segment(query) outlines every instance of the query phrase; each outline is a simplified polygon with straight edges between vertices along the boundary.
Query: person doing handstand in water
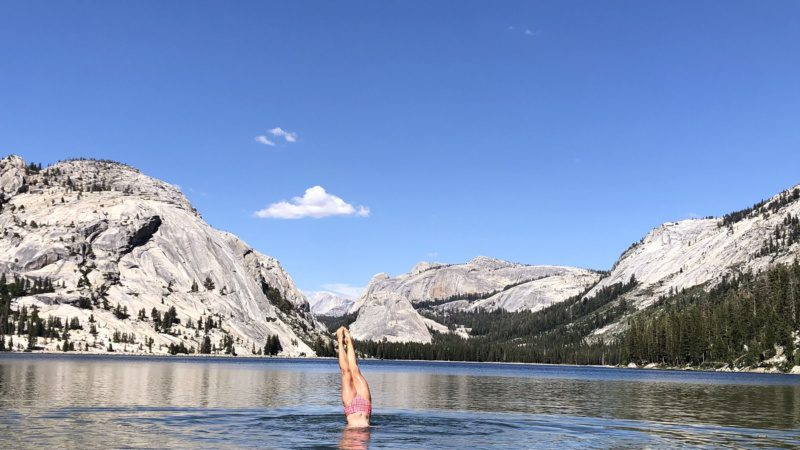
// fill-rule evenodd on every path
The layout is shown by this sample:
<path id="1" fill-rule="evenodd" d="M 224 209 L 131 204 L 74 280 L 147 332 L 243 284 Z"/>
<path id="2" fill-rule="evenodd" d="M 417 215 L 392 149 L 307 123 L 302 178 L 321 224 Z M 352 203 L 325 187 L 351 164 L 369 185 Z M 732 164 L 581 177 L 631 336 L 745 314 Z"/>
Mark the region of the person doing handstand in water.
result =
<path id="1" fill-rule="evenodd" d="M 342 399 L 348 428 L 361 428 L 370 426 L 371 406 L 371 397 L 368 383 L 359 370 L 354 347 L 349 331 L 344 327 L 340 327 L 336 332 L 338 343 L 338 360 L 342 378 Z"/>

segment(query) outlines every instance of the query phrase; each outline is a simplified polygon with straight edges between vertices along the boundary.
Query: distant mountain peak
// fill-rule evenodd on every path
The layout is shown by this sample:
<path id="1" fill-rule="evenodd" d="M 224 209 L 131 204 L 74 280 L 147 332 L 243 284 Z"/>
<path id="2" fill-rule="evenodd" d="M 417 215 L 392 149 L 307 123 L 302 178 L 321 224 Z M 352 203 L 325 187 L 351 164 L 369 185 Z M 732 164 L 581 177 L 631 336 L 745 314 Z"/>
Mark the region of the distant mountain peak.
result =
<path id="1" fill-rule="evenodd" d="M 441 267 L 446 265 L 446 264 L 435 262 L 429 262 L 423 261 L 416 264 L 411 270 L 410 275 L 415 275 L 423 272 L 429 270 Z"/>
<path id="2" fill-rule="evenodd" d="M 422 318 L 414 309 L 415 305 L 448 302 L 459 305 L 455 309 L 480 308 L 484 309 L 535 310 L 566 299 L 580 293 L 600 278 L 599 274 L 584 269 L 562 266 L 534 266 L 512 263 L 491 257 L 479 256 L 464 264 L 418 263 L 409 273 L 393 277 L 383 274 L 375 275 L 364 292 L 352 306 L 350 312 L 358 312 L 358 318 L 354 333 L 359 339 L 380 340 L 385 338 L 396 341 L 430 342 L 430 336 L 425 328 L 437 328 L 442 326 L 431 320 Z"/>
<path id="3" fill-rule="evenodd" d="M 341 316 L 347 314 L 349 310 L 355 301 L 354 297 L 328 291 L 311 291 L 305 293 L 310 305 L 311 313 L 317 316 Z"/>
<path id="4" fill-rule="evenodd" d="M 508 267 L 519 266 L 519 264 L 514 263 L 496 258 L 485 256 L 477 256 L 470 260 L 467 265 L 490 269 L 503 268 Z"/>

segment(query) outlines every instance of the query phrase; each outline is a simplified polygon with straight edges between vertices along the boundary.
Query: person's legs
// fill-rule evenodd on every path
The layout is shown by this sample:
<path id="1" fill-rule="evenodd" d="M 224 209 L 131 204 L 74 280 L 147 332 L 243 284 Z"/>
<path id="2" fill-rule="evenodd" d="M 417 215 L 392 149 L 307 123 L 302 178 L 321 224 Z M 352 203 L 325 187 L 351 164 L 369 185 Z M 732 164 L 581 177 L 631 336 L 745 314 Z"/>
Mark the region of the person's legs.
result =
<path id="1" fill-rule="evenodd" d="M 342 373 L 349 372 L 349 363 L 347 358 L 347 354 L 344 347 L 344 327 L 340 327 L 336 332 L 336 335 L 338 343 L 338 361 L 340 369 Z"/>
<path id="2" fill-rule="evenodd" d="M 337 329 L 338 351 L 338 360 L 342 378 L 342 400 L 344 405 L 349 405 L 356 393 L 352 375 L 350 370 L 346 352 L 344 348 L 344 327 Z"/>
<path id="3" fill-rule="evenodd" d="M 352 378 L 356 393 L 358 395 L 371 402 L 371 397 L 368 384 L 366 380 L 360 372 L 357 362 L 354 346 L 348 329 L 344 329 L 344 335 L 347 348 L 347 361 Z"/>

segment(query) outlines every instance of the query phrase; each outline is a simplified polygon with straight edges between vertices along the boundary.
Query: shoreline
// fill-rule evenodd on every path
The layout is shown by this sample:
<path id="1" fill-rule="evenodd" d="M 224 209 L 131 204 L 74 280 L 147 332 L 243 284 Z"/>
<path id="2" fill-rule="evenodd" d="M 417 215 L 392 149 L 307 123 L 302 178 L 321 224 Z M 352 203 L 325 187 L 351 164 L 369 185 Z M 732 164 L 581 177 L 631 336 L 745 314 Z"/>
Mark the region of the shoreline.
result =
<path id="1" fill-rule="evenodd" d="M 450 364 L 478 364 L 501 365 L 536 366 L 608 369 L 623 369 L 645 371 L 693 372 L 758 374 L 773 375 L 800 375 L 800 365 L 795 365 L 791 371 L 784 372 L 776 368 L 755 367 L 736 369 L 730 369 L 726 367 L 715 369 L 708 369 L 693 367 L 665 367 L 648 365 L 635 367 L 625 366 L 586 364 L 570 364 L 523 362 L 475 361 L 440 360 L 361 358 L 365 362 L 429 363 L 445 365 Z M 187 359 L 226 359 L 278 361 L 326 361 L 330 360 L 335 361 L 335 357 L 316 356 L 312 357 L 286 356 L 233 355 L 221 354 L 181 354 L 173 355 L 167 354 L 120 352 L 95 352 L 73 351 L 68 352 L 46 351 L 5 351 L 0 353 L 0 358 L 6 355 L 32 355 L 48 357 L 53 356 L 82 357 L 117 357 L 133 359 L 140 357 L 168 360 L 174 358 Z"/>

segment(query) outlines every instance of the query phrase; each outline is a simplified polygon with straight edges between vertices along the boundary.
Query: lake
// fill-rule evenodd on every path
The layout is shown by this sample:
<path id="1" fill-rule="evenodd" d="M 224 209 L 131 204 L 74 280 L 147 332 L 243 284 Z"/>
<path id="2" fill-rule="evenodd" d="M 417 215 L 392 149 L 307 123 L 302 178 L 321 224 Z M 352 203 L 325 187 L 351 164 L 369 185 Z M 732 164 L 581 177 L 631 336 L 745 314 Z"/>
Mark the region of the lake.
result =
<path id="1" fill-rule="evenodd" d="M 379 361 L 362 361 L 362 371 L 369 381 L 373 397 L 373 426 L 365 430 L 345 430 L 340 397 L 340 377 L 335 359 L 272 359 L 1 354 L 0 359 L 0 448 L 72 447 L 77 448 L 144 447 L 247 448 L 494 448 L 723 447 L 800 447 L 800 376 L 760 374 L 695 372 L 536 365 Z"/>

